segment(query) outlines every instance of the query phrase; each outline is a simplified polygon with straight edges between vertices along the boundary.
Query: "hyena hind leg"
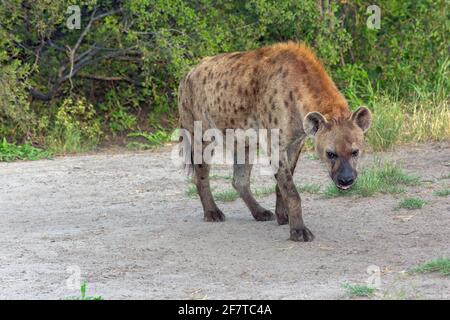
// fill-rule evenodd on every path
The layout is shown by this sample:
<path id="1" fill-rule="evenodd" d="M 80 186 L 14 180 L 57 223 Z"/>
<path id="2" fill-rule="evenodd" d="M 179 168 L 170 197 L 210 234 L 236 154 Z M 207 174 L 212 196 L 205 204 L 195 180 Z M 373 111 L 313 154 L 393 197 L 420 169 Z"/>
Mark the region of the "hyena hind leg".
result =
<path id="1" fill-rule="evenodd" d="M 214 200 L 211 192 L 209 180 L 209 176 L 210 166 L 206 164 L 194 164 L 194 182 L 197 188 L 198 193 L 200 197 L 204 212 L 204 220 L 210 222 L 221 221 L 225 221 L 225 216 L 222 212 L 217 206 Z"/>
<path id="2" fill-rule="evenodd" d="M 250 178 L 251 174 L 252 166 L 251 164 L 234 164 L 233 171 L 233 179 L 232 184 L 234 188 L 238 191 L 240 196 L 243 200 L 251 212 L 256 221 L 268 221 L 274 219 L 274 215 L 271 211 L 264 208 L 255 200 L 251 192 L 250 187 Z"/>

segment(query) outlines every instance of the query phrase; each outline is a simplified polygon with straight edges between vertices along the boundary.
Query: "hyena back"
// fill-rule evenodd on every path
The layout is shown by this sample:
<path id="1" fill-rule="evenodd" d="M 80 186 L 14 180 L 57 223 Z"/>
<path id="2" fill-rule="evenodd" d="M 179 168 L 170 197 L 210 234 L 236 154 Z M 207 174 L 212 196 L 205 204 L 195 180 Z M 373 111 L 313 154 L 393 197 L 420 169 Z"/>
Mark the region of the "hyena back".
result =
<path id="1" fill-rule="evenodd" d="M 363 106 L 351 114 L 348 104 L 311 50 L 301 44 L 289 42 L 265 47 L 251 51 L 227 53 L 203 59 L 180 83 L 178 99 L 181 128 L 194 132 L 194 121 L 201 121 L 203 130 L 214 128 L 225 132 L 225 129 L 279 129 L 279 166 L 275 177 L 277 181 L 275 217 L 280 225 L 290 223 L 290 239 L 297 241 L 312 241 L 314 237 L 312 233 L 305 225 L 302 217 L 301 200 L 292 178 L 301 149 L 308 135 L 314 137 L 317 152 L 328 168 L 331 178 L 340 189 L 348 189 L 356 178 L 356 163 L 363 146 L 363 133 L 369 128 L 371 121 L 371 112 Z M 260 205 L 253 197 L 250 188 L 251 163 L 240 164 L 234 163 L 233 185 L 257 221 L 265 221 L 274 219 L 274 214 Z M 194 164 L 194 179 L 204 210 L 204 220 L 209 221 L 223 221 L 225 217 L 214 201 L 209 184 L 209 164 Z"/>

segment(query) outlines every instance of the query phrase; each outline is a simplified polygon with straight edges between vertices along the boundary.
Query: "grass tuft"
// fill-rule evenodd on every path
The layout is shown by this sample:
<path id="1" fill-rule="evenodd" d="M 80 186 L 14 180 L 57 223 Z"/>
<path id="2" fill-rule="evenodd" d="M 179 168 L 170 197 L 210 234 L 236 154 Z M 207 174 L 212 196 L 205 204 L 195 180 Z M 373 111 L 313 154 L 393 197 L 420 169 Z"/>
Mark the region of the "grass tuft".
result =
<path id="1" fill-rule="evenodd" d="M 359 284 L 351 284 L 347 283 L 343 285 L 343 287 L 351 297 L 366 297 L 370 298 L 374 295 L 375 289 L 367 285 Z"/>
<path id="2" fill-rule="evenodd" d="M 275 191 L 275 186 L 270 186 L 272 187 L 263 187 L 256 189 L 252 190 L 252 194 L 256 197 L 264 197 L 274 193 Z"/>
<path id="3" fill-rule="evenodd" d="M 440 258 L 438 259 L 432 260 L 424 263 L 413 269 L 412 270 L 413 273 L 425 273 L 438 272 L 442 274 L 444 276 L 450 276 L 450 259 L 448 258 Z"/>
<path id="4" fill-rule="evenodd" d="M 324 193 L 325 197 L 330 198 L 341 196 L 346 196 L 355 195 L 363 197 L 368 197 L 373 195 L 376 193 L 400 193 L 404 192 L 404 186 L 416 185 L 419 181 L 419 177 L 412 176 L 406 173 L 398 166 L 392 162 L 384 162 L 377 161 L 374 164 L 362 171 L 354 185 L 349 191 L 343 191 L 337 188 L 334 184 L 330 184 L 325 190 Z"/>
<path id="5" fill-rule="evenodd" d="M 448 125 L 450 122 L 450 108 L 447 99 L 440 100 L 430 99 L 421 99 L 419 100 L 407 105 L 403 108 L 405 111 L 407 121 L 404 122 L 402 136 L 402 141 L 407 142 L 411 141 L 418 142 L 426 142 L 430 140 L 439 141 L 444 141 L 450 137 L 450 126 Z"/>
<path id="6" fill-rule="evenodd" d="M 367 140 L 374 151 L 381 151 L 390 149 L 399 141 L 404 120 L 404 113 L 399 102 L 393 101 L 389 98 L 383 96 L 379 98 L 376 98 L 371 109 L 374 114 L 373 122 L 367 136 Z"/>
<path id="7" fill-rule="evenodd" d="M 239 196 L 238 192 L 233 189 L 229 189 L 231 190 L 220 191 L 218 192 L 213 194 L 215 200 L 223 202 L 231 202 L 236 200 Z"/>
<path id="8" fill-rule="evenodd" d="M 392 149 L 392 147 L 400 143 L 436 141 L 443 141 L 450 138 L 450 109 L 448 103 L 448 99 L 437 98 L 416 92 L 412 99 L 406 101 L 390 96 L 380 95 L 374 96 L 370 108 L 374 114 L 373 123 L 367 135 L 367 141 L 374 151 L 380 151 Z"/>
<path id="9" fill-rule="evenodd" d="M 447 189 L 444 189 L 436 191 L 433 193 L 434 195 L 443 197 L 448 196 L 450 195 L 450 188 L 445 188 Z"/>
<path id="10" fill-rule="evenodd" d="M 426 203 L 427 202 L 419 198 L 409 197 L 411 198 L 406 198 L 401 201 L 396 207 L 395 209 L 397 210 L 402 208 L 410 210 L 421 209 Z"/>

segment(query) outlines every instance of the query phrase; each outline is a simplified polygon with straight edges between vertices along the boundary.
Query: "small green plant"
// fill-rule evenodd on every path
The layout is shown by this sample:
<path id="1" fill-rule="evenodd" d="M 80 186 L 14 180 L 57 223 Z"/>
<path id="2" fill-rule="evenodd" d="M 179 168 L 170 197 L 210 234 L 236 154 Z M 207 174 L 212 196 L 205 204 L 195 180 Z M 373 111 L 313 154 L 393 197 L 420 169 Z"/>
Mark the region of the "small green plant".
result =
<path id="1" fill-rule="evenodd" d="M 97 115 L 93 105 L 87 102 L 86 98 L 83 98 L 75 100 L 71 98 L 66 98 L 59 108 L 55 118 L 54 126 L 47 139 L 48 148 L 56 153 L 72 153 L 83 152 L 94 149 L 98 144 L 103 133 L 101 129 L 100 120 Z"/>
<path id="2" fill-rule="evenodd" d="M 401 209 L 402 208 L 410 210 L 421 209 L 426 203 L 427 202 L 419 198 L 409 197 L 411 198 L 406 198 L 400 201 L 400 203 L 394 208 L 397 210 Z"/>
<path id="3" fill-rule="evenodd" d="M 274 193 L 275 191 L 275 186 L 270 186 L 272 187 L 263 187 L 252 190 L 253 195 L 256 197 L 264 197 Z"/>
<path id="4" fill-rule="evenodd" d="M 221 191 L 213 194 L 215 200 L 223 202 L 231 202 L 237 199 L 239 196 L 238 192 L 232 189 L 229 190 Z"/>
<path id="5" fill-rule="evenodd" d="M 100 296 L 91 296 L 87 295 L 87 283 L 85 282 L 83 282 L 80 287 L 80 296 L 78 297 L 68 297 L 67 300 L 102 300 L 104 299 Z"/>
<path id="6" fill-rule="evenodd" d="M 343 285 L 343 287 L 351 297 L 366 297 L 371 298 L 374 294 L 375 290 L 374 288 L 364 284 L 353 284 L 347 283 Z"/>
<path id="7" fill-rule="evenodd" d="M 433 193 L 434 195 L 443 197 L 448 196 L 450 195 L 450 188 L 445 188 L 447 189 L 444 189 L 436 191 Z"/>
<path id="8" fill-rule="evenodd" d="M 320 192 L 321 188 L 321 186 L 317 184 L 309 183 L 310 184 L 298 185 L 296 187 L 299 193 L 305 193 L 316 194 Z"/>
<path id="9" fill-rule="evenodd" d="M 51 158 L 52 154 L 51 152 L 43 150 L 39 148 L 33 147 L 31 144 L 27 143 L 21 145 L 17 145 L 14 143 L 8 143 L 4 137 L 0 145 L 0 161 L 7 162 L 18 160 L 37 160 L 47 158 Z"/>
<path id="10" fill-rule="evenodd" d="M 137 132 L 128 134 L 128 137 L 133 138 L 139 138 L 145 142 L 133 141 L 127 144 L 127 148 L 134 150 L 141 150 L 150 149 L 155 147 L 160 146 L 169 141 L 171 137 L 171 133 L 164 129 L 160 128 L 154 132 L 150 133 L 144 132 Z"/>
<path id="11" fill-rule="evenodd" d="M 187 189 L 186 192 L 185 192 L 188 197 L 195 198 L 198 194 L 197 187 L 195 185 L 191 184 L 190 184 Z"/>
<path id="12" fill-rule="evenodd" d="M 133 112 L 136 107 L 137 102 L 136 97 L 132 90 L 133 89 L 117 90 L 115 88 L 107 91 L 102 102 L 97 105 L 96 108 L 105 119 L 111 133 L 114 136 L 119 133 L 125 132 L 129 132 L 136 129 L 138 121 L 137 116 Z"/>
<path id="13" fill-rule="evenodd" d="M 133 115 L 128 113 L 123 107 L 117 107 L 117 109 L 112 112 L 110 116 L 110 121 L 109 126 L 113 134 L 117 133 L 118 132 L 122 132 L 127 130 L 131 130 L 136 127 L 137 122 L 137 118 Z"/>
<path id="14" fill-rule="evenodd" d="M 413 274 L 414 273 L 425 273 L 438 272 L 442 274 L 444 276 L 450 276 L 450 259 L 448 258 L 440 258 L 438 259 L 437 259 L 426 262 L 411 270 Z"/>
<path id="15" fill-rule="evenodd" d="M 378 192 L 383 193 L 400 193 L 404 192 L 404 186 L 416 185 L 419 181 L 419 177 L 412 176 L 406 173 L 398 166 L 392 162 L 385 162 L 377 161 L 369 167 L 362 171 L 353 187 L 347 191 L 342 191 L 333 184 L 329 185 L 324 192 L 325 197 L 330 198 L 340 196 L 359 195 L 357 196 L 367 197 L 371 196 Z"/>

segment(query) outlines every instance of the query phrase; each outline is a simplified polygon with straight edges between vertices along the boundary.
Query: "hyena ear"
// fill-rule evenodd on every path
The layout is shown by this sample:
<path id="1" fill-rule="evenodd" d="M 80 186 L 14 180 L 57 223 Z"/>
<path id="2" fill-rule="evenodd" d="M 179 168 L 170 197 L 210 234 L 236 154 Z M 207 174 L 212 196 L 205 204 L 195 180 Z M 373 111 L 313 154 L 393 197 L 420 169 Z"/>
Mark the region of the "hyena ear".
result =
<path id="1" fill-rule="evenodd" d="M 361 106 L 352 114 L 351 119 L 353 121 L 362 129 L 364 133 L 370 128 L 372 121 L 372 115 L 370 111 L 367 107 Z"/>
<path id="2" fill-rule="evenodd" d="M 327 121 L 323 115 L 319 112 L 309 112 L 305 117 L 303 123 L 303 127 L 306 134 L 313 137 L 317 132 L 319 129 L 321 125 L 326 125 Z"/>

